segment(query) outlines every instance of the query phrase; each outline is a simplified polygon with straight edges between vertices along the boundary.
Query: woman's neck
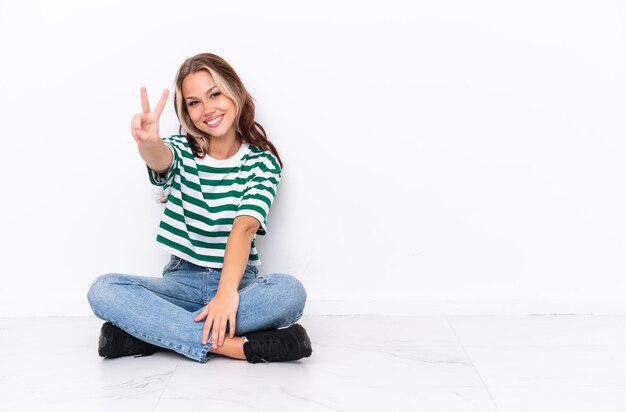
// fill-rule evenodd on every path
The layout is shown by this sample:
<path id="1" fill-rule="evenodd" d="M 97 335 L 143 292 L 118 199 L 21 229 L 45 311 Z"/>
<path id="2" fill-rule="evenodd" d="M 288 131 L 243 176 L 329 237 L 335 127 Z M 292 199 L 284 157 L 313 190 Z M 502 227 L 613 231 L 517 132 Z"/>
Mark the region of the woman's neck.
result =
<path id="1" fill-rule="evenodd" d="M 218 138 L 212 137 L 210 141 L 210 147 L 205 149 L 207 155 L 216 160 L 222 160 L 227 159 L 233 156 L 238 152 L 241 147 L 242 143 L 241 139 L 237 138 L 227 140 L 223 140 L 223 138 Z"/>

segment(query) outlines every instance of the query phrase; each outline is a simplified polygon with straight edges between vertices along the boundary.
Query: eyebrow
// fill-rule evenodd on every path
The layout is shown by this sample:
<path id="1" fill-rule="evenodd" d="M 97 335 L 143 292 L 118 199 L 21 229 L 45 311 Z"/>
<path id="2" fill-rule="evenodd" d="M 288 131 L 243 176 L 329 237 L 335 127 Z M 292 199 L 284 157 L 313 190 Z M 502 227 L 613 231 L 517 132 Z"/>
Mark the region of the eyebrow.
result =
<path id="1" fill-rule="evenodd" d="M 215 85 L 209 89 L 205 92 L 205 94 L 209 94 L 209 93 L 218 86 Z M 186 97 L 185 100 L 193 99 L 197 98 L 194 96 L 188 96 L 190 97 Z"/>

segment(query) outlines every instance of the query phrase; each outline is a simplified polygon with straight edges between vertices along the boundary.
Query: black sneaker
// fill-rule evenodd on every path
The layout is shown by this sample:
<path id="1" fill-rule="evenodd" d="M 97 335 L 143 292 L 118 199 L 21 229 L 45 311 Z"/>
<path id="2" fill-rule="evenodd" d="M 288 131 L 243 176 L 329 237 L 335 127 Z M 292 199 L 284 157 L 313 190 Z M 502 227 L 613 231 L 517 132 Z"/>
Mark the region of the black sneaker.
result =
<path id="1" fill-rule="evenodd" d="M 113 358 L 132 355 L 143 356 L 148 356 L 160 350 L 161 348 L 143 341 L 131 335 L 109 322 L 105 322 L 102 327 L 99 339 L 98 353 L 102 357 Z"/>
<path id="2" fill-rule="evenodd" d="M 304 328 L 298 324 L 293 324 L 288 327 L 283 329 L 261 331 L 244 334 L 248 341 L 244 343 L 243 349 L 247 361 L 251 363 L 285 361 L 297 360 L 311 355 L 312 349 L 310 340 Z"/>

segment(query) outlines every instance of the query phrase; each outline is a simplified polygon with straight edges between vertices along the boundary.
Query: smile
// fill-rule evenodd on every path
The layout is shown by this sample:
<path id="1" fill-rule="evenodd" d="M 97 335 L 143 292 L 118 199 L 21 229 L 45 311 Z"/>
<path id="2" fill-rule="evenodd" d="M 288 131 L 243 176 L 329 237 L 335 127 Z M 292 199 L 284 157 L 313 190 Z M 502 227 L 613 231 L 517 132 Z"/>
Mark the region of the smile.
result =
<path id="1" fill-rule="evenodd" d="M 212 128 L 218 126 L 221 122 L 224 116 L 225 115 L 222 115 L 217 118 L 214 119 L 210 122 L 205 122 L 208 126 Z"/>

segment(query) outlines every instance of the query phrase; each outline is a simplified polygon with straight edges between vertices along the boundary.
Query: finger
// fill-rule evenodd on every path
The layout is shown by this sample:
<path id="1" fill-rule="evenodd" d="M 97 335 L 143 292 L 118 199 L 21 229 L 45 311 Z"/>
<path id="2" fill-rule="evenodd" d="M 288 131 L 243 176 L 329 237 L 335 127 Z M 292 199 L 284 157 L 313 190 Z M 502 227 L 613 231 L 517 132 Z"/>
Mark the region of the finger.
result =
<path id="1" fill-rule="evenodd" d="M 218 319 L 214 321 L 212 333 L 212 346 L 215 347 L 219 347 L 220 345 L 220 331 L 221 333 L 220 324 L 220 320 Z"/>
<path id="2" fill-rule="evenodd" d="M 157 117 L 161 117 L 160 116 L 166 104 L 168 95 L 169 95 L 169 90 L 165 89 L 163 92 L 161 97 L 156 107 L 154 112 Z"/>
<path id="3" fill-rule="evenodd" d="M 226 335 L 225 328 L 226 330 L 226 325 L 228 318 L 226 317 L 221 319 L 219 331 L 219 346 L 222 346 L 224 342 Z"/>
<path id="4" fill-rule="evenodd" d="M 234 318 L 234 316 L 230 316 L 232 317 L 229 320 L 229 337 L 232 338 L 236 335 L 235 334 L 236 321 Z"/>
<path id="5" fill-rule="evenodd" d="M 208 311 L 207 307 L 205 307 L 193 320 L 197 322 L 200 321 L 206 318 Z"/>
<path id="6" fill-rule="evenodd" d="M 212 347 L 215 348 L 219 346 L 219 331 L 218 327 L 217 320 L 214 320 L 212 331 Z"/>
<path id="7" fill-rule="evenodd" d="M 141 120 L 140 116 L 142 115 L 137 114 L 132 118 L 131 123 L 131 132 L 133 136 L 137 143 L 140 143 L 140 137 L 137 132 L 137 131 L 141 130 Z"/>
<path id="8" fill-rule="evenodd" d="M 142 106 L 143 113 L 150 113 L 150 108 L 147 93 L 147 91 L 145 87 L 141 87 L 140 90 Z"/>
<path id="9" fill-rule="evenodd" d="M 210 331 L 213 321 L 213 319 L 209 316 L 206 321 L 203 329 L 202 342 L 205 346 L 208 342 L 208 339 Z"/>
<path id="10" fill-rule="evenodd" d="M 132 123 L 132 120 L 131 123 L 131 133 L 134 140 L 139 144 L 140 142 L 140 140 L 136 134 L 135 129 L 135 128 Z"/>

